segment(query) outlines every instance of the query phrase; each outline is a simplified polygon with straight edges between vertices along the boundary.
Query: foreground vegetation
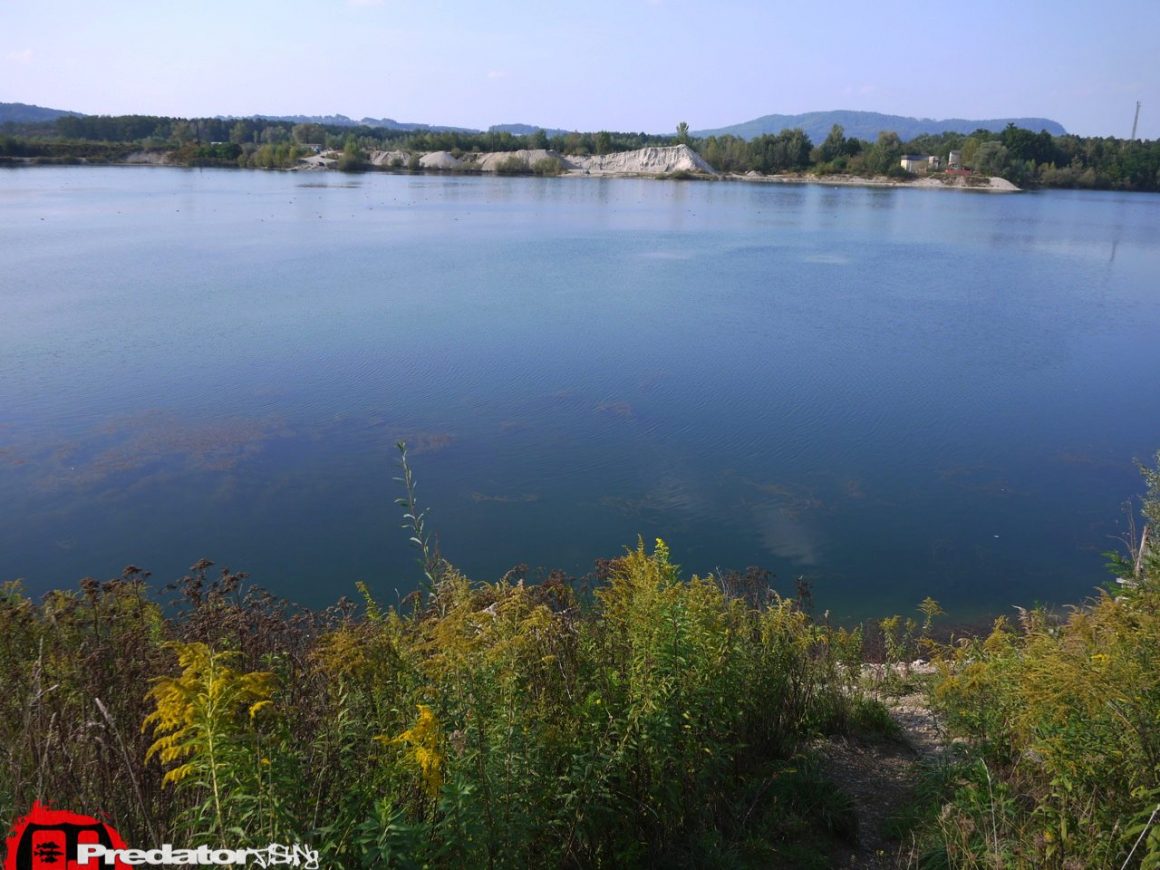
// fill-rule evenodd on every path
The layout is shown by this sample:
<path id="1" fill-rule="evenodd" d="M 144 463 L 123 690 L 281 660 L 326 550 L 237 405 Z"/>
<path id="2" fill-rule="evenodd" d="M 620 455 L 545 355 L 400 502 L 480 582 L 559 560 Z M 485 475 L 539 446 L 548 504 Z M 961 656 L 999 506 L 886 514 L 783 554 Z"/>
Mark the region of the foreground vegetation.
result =
<path id="1" fill-rule="evenodd" d="M 678 125 L 676 136 L 608 132 L 514 135 L 508 132 L 416 131 L 257 119 L 186 119 L 144 116 L 65 116 L 49 122 L 4 125 L 0 130 L 0 162 L 18 160 L 50 163 L 120 161 L 135 151 L 165 153 L 173 162 L 186 165 L 279 168 L 293 166 L 316 147 L 343 152 L 340 169 L 367 169 L 365 155 L 377 150 L 404 152 L 413 156 L 391 168 L 416 168 L 419 153 L 445 150 L 455 154 L 550 149 L 565 155 L 605 154 L 657 145 L 690 144 L 719 172 L 799 173 L 909 176 L 899 165 L 903 153 L 934 154 L 945 162 L 951 150 L 960 151 L 965 165 L 981 175 L 1002 177 L 1020 186 L 1160 191 L 1160 140 L 1132 141 L 1106 137 L 1056 136 L 1009 126 L 998 134 L 981 129 L 969 135 L 954 133 L 920 136 L 904 143 L 895 133 L 883 132 L 873 143 L 846 136 L 837 124 L 823 142 L 814 144 L 802 130 L 788 130 L 747 140 L 733 136 L 690 138 L 687 124 Z"/>
<path id="2" fill-rule="evenodd" d="M 401 607 L 383 608 L 360 586 L 365 601 L 314 612 L 293 607 L 201 562 L 159 603 L 140 569 L 32 601 L 13 583 L 0 593 L 0 825 L 6 826 L 37 799 L 55 807 L 102 813 L 132 845 L 310 843 L 326 867 L 423 866 L 829 866 L 858 842 L 858 818 L 811 746 L 824 733 L 866 738 L 894 728 L 863 687 L 863 634 L 816 622 L 797 601 L 772 594 L 759 573 L 682 580 L 662 540 L 604 565 L 595 592 L 584 593 L 558 576 L 533 586 L 512 575 L 494 583 L 470 583 L 430 546 L 404 453 L 404 516 L 421 558 L 424 588 Z M 898 667 L 921 650 L 938 662 L 931 698 L 960 743 L 925 772 L 912 806 L 895 820 L 902 858 L 924 867 L 1160 867 L 1160 828 L 1149 823 L 1160 797 L 1160 564 L 1154 549 L 1116 562 L 1127 582 L 1061 620 L 1039 611 L 1023 613 L 1017 627 L 1000 619 L 991 635 L 936 645 L 926 631 L 940 610 L 928 599 L 922 624 L 893 617 L 882 624 L 888 663 Z M 1146 518 L 1160 521 L 1160 470 L 1150 470 Z"/>
<path id="3" fill-rule="evenodd" d="M 0 663 L 6 686 L 0 700 L 0 825 L 9 823 L 37 799 L 55 807 L 102 812 L 131 844 L 231 845 L 304 842 L 322 851 L 322 866 L 609 866 L 705 864 L 765 867 L 777 862 L 821 866 L 836 842 L 854 840 L 856 823 L 847 800 L 829 790 L 804 742 L 815 733 L 850 728 L 871 704 L 856 690 L 861 634 L 814 623 L 794 601 L 768 593 L 753 576 L 681 580 L 664 543 L 638 547 L 606 565 L 597 591 L 583 595 L 557 577 L 534 587 L 513 577 L 473 585 L 432 551 L 414 500 L 411 472 L 404 464 L 406 526 L 420 550 L 425 588 L 401 608 L 383 608 L 367 594 L 359 611 L 347 601 L 321 613 L 296 609 L 257 590 L 243 591 L 243 576 L 225 572 L 211 580 L 206 561 L 174 587 L 167 608 L 150 596 L 143 571 L 130 567 L 119 581 L 84 580 L 79 592 L 57 591 L 35 604 L 13 583 L 0 593 Z"/>
<path id="4" fill-rule="evenodd" d="M 968 638 L 938 650 L 939 675 L 932 685 L 934 703 L 959 741 L 949 762 L 929 768 L 907 826 L 916 854 L 929 867 L 1160 867 L 1160 600 L 1160 549 L 1140 541 L 1132 528 L 1130 558 L 1114 554 L 1113 567 L 1121 581 L 1093 601 L 1060 617 L 1042 610 L 1019 611 L 1016 625 L 1000 618 L 988 637 Z M 1148 488 L 1143 514 L 1152 531 L 1160 527 L 1160 454 L 1155 468 L 1144 470 Z"/>

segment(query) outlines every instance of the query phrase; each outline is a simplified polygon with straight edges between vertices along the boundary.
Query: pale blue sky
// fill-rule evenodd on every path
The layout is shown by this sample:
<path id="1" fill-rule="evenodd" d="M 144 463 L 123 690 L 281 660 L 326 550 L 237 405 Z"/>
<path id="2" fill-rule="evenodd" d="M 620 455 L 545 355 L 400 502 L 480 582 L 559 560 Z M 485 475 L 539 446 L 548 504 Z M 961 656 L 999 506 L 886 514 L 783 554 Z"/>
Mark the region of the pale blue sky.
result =
<path id="1" fill-rule="evenodd" d="M 460 0 L 184 0 L 0 0 L 0 99 L 101 114 L 341 114 L 484 128 L 495 123 L 522 122 L 569 129 L 670 131 L 680 119 L 697 129 L 728 125 L 766 114 L 835 109 L 858 109 L 924 117 L 1049 116 L 1080 135 L 1129 135 L 1136 99 L 1143 101 L 1139 136 L 1160 138 L 1160 0 L 1021 2 L 804 3 L 670 0 L 464 2 Z"/>

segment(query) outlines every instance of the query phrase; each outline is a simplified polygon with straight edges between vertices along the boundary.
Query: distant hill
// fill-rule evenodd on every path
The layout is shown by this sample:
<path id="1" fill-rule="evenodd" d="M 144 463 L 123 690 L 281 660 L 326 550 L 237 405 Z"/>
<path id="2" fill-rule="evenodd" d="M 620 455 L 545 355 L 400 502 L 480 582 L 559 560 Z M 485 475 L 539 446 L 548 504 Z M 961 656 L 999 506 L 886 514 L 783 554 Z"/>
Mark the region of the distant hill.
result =
<path id="1" fill-rule="evenodd" d="M 311 123 L 335 126 L 364 126 L 376 128 L 412 132 L 449 132 L 478 133 L 476 129 L 450 126 L 438 126 L 409 122 L 400 122 L 387 118 L 378 119 L 367 117 L 360 120 L 352 119 L 344 115 L 314 116 L 294 115 L 286 116 L 252 115 L 248 119 L 284 122 L 299 124 Z M 225 118 L 236 120 L 236 116 L 218 116 Z"/>
<path id="2" fill-rule="evenodd" d="M 905 141 L 925 133 L 959 132 L 970 133 L 979 128 L 999 132 L 1009 123 L 1036 132 L 1044 129 L 1053 135 L 1064 135 L 1067 131 L 1057 122 L 1043 118 L 1012 118 L 979 120 L 953 119 L 940 120 L 915 118 L 869 112 L 839 110 L 792 115 L 768 115 L 747 122 L 713 130 L 693 131 L 695 137 L 732 135 L 747 139 L 792 128 L 802 128 L 815 144 L 822 142 L 835 122 L 843 126 L 846 136 L 872 141 L 884 130 L 894 131 Z M 397 121 L 393 119 L 364 117 L 360 121 L 340 114 L 321 116 L 293 115 L 252 115 L 249 119 L 352 127 L 361 126 L 407 132 L 433 132 L 478 133 L 476 129 L 470 128 Z M 83 113 L 19 103 L 0 103 L 0 124 L 37 124 L 49 122 L 63 116 L 85 117 Z M 565 135 L 570 131 L 520 123 L 491 125 L 489 132 L 505 132 L 514 135 L 528 135 L 542 128 L 549 137 Z M 237 120 L 239 116 L 217 116 L 221 119 Z"/>
<path id="3" fill-rule="evenodd" d="M 785 129 L 802 128 L 815 144 L 822 143 L 834 124 L 841 124 L 846 135 L 873 142 L 881 131 L 894 131 L 904 142 L 920 135 L 953 132 L 968 134 L 978 129 L 999 132 L 1011 123 L 1034 132 L 1046 130 L 1053 135 L 1064 135 L 1067 131 L 1057 122 L 1043 118 L 1011 118 L 978 120 L 956 119 L 935 120 L 850 110 L 839 110 L 793 115 L 768 115 L 746 122 L 718 129 L 696 131 L 692 134 L 697 137 L 732 135 L 748 140 L 768 133 L 775 134 Z"/>
<path id="4" fill-rule="evenodd" d="M 82 113 L 55 109 L 20 103 L 0 103 L 0 124 L 11 123 L 25 124 L 51 121 L 63 116 L 80 116 Z"/>
<path id="5" fill-rule="evenodd" d="M 495 133 L 508 133 L 518 136 L 527 136 L 541 129 L 548 137 L 553 137 L 567 135 L 568 131 L 560 129 L 544 128 L 535 125 L 531 125 L 520 123 L 511 123 L 509 124 L 503 124 L 493 125 L 488 128 L 488 132 Z"/>
<path id="6" fill-rule="evenodd" d="M 247 116 L 254 119 L 298 123 L 314 123 L 338 126 L 364 126 L 403 131 L 457 132 L 472 133 L 480 132 L 470 128 L 439 126 L 408 122 L 400 122 L 387 118 L 366 118 L 355 120 L 341 114 L 324 116 L 307 116 L 303 115 L 281 116 L 261 115 Z M 10 123 L 21 124 L 50 122 L 62 116 L 85 117 L 84 113 L 42 107 L 20 103 L 0 103 L 0 124 Z M 236 120 L 238 116 L 218 116 L 218 118 Z"/>

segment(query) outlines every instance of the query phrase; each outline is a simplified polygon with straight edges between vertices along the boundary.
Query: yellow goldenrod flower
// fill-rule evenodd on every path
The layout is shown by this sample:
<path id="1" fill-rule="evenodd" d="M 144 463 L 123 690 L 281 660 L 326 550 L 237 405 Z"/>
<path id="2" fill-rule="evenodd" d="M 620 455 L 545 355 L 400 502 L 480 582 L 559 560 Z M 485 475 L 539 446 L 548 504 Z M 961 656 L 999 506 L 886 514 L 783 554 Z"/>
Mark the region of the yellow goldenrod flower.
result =
<path id="1" fill-rule="evenodd" d="M 444 756 L 439 747 L 441 740 L 441 731 L 437 718 L 429 705 L 418 704 L 419 718 L 415 725 L 388 742 L 410 747 L 410 755 L 419 767 L 425 789 L 430 797 L 437 797 L 442 785 Z M 376 738 L 383 742 L 387 742 L 381 738 Z"/>

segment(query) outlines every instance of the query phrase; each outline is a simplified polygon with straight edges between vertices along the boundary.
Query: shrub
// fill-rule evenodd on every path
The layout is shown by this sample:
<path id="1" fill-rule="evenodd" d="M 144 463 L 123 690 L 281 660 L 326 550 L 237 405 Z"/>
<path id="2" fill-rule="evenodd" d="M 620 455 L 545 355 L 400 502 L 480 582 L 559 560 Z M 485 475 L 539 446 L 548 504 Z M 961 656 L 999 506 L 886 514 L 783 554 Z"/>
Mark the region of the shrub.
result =
<path id="1" fill-rule="evenodd" d="M 544 176 L 558 176 L 565 170 L 562 161 L 558 158 L 551 156 L 541 158 L 532 163 L 531 170 L 535 175 Z"/>
<path id="2" fill-rule="evenodd" d="M 507 175 L 517 175 L 526 174 L 531 171 L 527 161 L 523 158 L 513 154 L 506 157 L 497 163 L 495 173 Z"/>

